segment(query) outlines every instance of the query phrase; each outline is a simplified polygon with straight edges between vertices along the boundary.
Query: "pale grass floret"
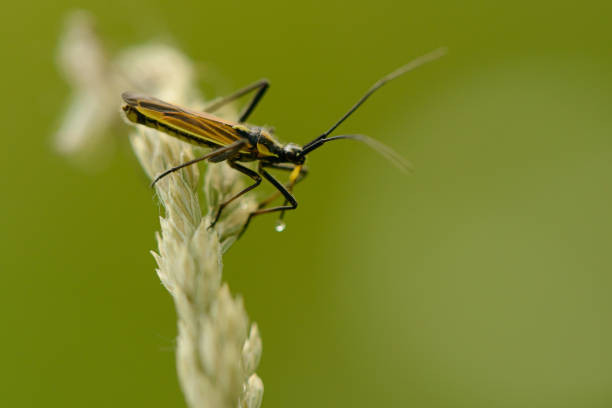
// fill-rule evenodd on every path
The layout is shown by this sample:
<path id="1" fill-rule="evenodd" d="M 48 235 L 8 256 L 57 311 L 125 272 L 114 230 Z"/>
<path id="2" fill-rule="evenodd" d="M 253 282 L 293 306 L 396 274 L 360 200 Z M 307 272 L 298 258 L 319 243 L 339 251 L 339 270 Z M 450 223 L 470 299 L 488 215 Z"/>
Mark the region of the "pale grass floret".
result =
<path id="1" fill-rule="evenodd" d="M 203 215 L 199 196 L 200 172 L 196 164 L 165 178 L 157 184 L 155 190 L 164 209 L 160 222 L 161 230 L 157 233 L 158 251 L 153 253 L 158 265 L 157 275 L 174 300 L 178 319 L 177 358 L 178 377 L 189 407 L 233 408 L 238 407 L 258 408 L 263 395 L 263 383 L 255 373 L 263 349 L 256 323 L 250 324 L 241 298 L 232 296 L 228 287 L 222 280 L 222 255 L 235 240 L 250 211 L 255 210 L 256 202 L 247 196 L 230 205 L 214 229 L 207 228 L 211 221 L 211 214 L 223 200 L 241 189 L 241 181 L 235 172 L 224 164 L 209 165 L 204 180 L 207 214 Z M 120 93 L 128 89 L 147 93 L 177 103 L 195 107 L 204 105 L 194 85 L 194 71 L 192 63 L 176 49 L 163 45 L 146 45 L 125 50 L 115 59 L 108 58 L 92 28 L 89 17 L 80 12 L 71 18 L 60 45 L 60 65 L 74 88 L 73 101 L 56 136 L 56 146 L 64 155 L 79 156 L 101 145 L 106 132 L 120 116 Z M 135 127 L 130 130 L 130 140 L 135 153 L 150 179 L 170 167 L 193 158 L 199 153 L 198 149 L 149 128 Z"/>

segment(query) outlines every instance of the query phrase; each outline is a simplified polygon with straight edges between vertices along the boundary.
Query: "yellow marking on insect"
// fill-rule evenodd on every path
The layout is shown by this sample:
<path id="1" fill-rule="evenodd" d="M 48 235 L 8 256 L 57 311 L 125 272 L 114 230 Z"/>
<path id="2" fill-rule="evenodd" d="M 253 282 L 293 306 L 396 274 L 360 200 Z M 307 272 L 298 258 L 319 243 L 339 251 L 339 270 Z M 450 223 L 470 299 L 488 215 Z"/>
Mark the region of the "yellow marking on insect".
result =
<path id="1" fill-rule="evenodd" d="M 233 125 L 233 127 L 235 130 L 246 132 L 248 132 L 251 130 L 248 127 L 242 124 L 237 124 Z"/>
<path id="2" fill-rule="evenodd" d="M 292 188 L 300 174 L 303 166 L 301 165 L 296 165 L 292 171 L 291 172 L 289 178 L 289 186 Z"/>

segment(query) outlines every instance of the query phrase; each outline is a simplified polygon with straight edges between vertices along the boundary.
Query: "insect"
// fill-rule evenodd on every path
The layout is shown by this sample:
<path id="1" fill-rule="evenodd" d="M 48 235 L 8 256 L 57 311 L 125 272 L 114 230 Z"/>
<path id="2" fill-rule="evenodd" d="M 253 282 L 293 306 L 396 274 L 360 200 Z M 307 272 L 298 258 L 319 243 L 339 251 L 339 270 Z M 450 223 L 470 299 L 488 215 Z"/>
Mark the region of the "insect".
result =
<path id="1" fill-rule="evenodd" d="M 226 206 L 241 196 L 257 187 L 265 179 L 276 188 L 277 193 L 268 199 L 262 201 L 257 209 L 249 215 L 240 235 L 244 232 L 254 216 L 281 211 L 277 230 L 281 231 L 285 228 L 282 220 L 285 210 L 296 210 L 298 203 L 292 193 L 294 185 L 306 176 L 307 170 L 304 166 L 307 155 L 324 144 L 334 140 L 351 139 L 363 142 L 400 167 L 407 168 L 407 162 L 395 152 L 383 144 L 364 135 L 354 134 L 330 136 L 333 131 L 351 115 L 378 89 L 386 83 L 423 64 L 443 56 L 446 50 L 441 48 L 419 57 L 377 81 L 344 115 L 326 131 L 311 141 L 302 146 L 292 143 L 282 144 L 276 140 L 267 128 L 244 124 L 264 95 L 270 85 L 267 79 L 260 80 L 228 96 L 222 98 L 205 107 L 204 112 L 194 111 L 168 103 L 152 97 L 126 92 L 121 95 L 126 104 L 122 107 L 126 117 L 131 121 L 166 133 L 179 139 L 192 144 L 213 149 L 203 156 L 168 169 L 154 179 L 152 186 L 166 176 L 182 168 L 204 160 L 214 163 L 225 161 L 233 168 L 252 179 L 253 183 L 227 200 L 221 203 L 209 227 L 214 227 Z M 237 121 L 229 121 L 211 114 L 220 107 L 254 91 L 255 94 L 240 114 Z M 276 169 L 290 172 L 287 184 L 282 184 L 265 169 Z M 280 193 L 284 199 L 283 205 L 266 208 Z M 257 169 L 253 170 L 240 163 L 257 161 Z"/>

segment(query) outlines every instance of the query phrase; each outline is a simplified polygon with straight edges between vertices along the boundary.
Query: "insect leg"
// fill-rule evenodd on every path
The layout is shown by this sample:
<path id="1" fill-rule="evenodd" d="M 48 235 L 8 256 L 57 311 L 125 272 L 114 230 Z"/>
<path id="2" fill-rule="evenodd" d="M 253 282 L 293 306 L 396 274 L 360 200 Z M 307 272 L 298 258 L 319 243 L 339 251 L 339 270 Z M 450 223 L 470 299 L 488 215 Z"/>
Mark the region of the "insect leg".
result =
<path id="1" fill-rule="evenodd" d="M 243 96 L 257 89 L 257 92 L 245 108 L 241 113 L 238 120 L 239 123 L 246 121 L 265 93 L 269 86 L 269 81 L 266 79 L 262 79 L 252 84 L 218 100 L 205 107 L 204 111 L 211 113 L 223 106 L 234 101 Z"/>
<path id="2" fill-rule="evenodd" d="M 229 145 L 221 147 L 212 151 L 201 157 L 188 161 L 177 166 L 171 168 L 165 171 L 156 177 L 150 186 L 152 187 L 160 180 L 166 176 L 181 169 L 185 167 L 207 159 L 212 161 L 216 158 L 224 155 L 225 159 L 231 156 L 240 150 L 244 145 L 249 143 L 247 139 L 241 139 Z"/>
<path id="3" fill-rule="evenodd" d="M 223 210 L 226 206 L 239 197 L 246 193 L 255 188 L 260 184 L 262 180 L 260 175 L 254 171 L 235 162 L 230 160 L 228 161 L 228 165 L 240 172 L 248 176 L 256 182 L 236 194 L 232 197 L 220 204 L 214 219 L 208 228 L 212 228 L 217 222 L 220 217 Z"/>
<path id="4" fill-rule="evenodd" d="M 270 182 L 284 197 L 287 202 L 290 204 L 266 209 L 259 209 L 251 213 L 248 218 L 242 230 L 239 235 L 240 238 L 246 230 L 250 222 L 253 217 L 259 215 L 279 211 L 292 210 L 297 208 L 298 202 L 294 197 L 282 184 L 266 171 L 260 168 L 260 174 Z"/>
<path id="5" fill-rule="evenodd" d="M 276 169 L 286 171 L 293 171 L 296 165 L 284 163 L 263 163 L 261 167 Z M 277 191 L 259 203 L 258 209 L 264 208 L 276 199 L 281 193 Z M 308 169 L 304 167 L 301 167 L 299 175 L 294 184 L 294 185 L 298 183 L 305 178 L 308 174 Z M 290 188 L 289 183 L 284 186 L 288 189 Z"/>
<path id="6" fill-rule="evenodd" d="M 288 163 L 264 163 L 266 162 L 262 163 L 262 167 L 275 169 L 287 171 L 293 171 L 296 165 Z M 300 172 L 300 177 L 297 179 L 299 180 L 303 179 L 308 173 L 308 169 L 304 167 L 303 166 Z"/>

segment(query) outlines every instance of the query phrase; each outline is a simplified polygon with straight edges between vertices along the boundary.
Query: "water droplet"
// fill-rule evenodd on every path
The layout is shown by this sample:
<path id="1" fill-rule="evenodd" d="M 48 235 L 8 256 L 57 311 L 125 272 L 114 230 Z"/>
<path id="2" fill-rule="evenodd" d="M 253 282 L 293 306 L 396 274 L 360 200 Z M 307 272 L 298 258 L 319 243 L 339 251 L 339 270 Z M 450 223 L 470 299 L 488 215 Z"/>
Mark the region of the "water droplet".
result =
<path id="1" fill-rule="evenodd" d="M 275 229 L 278 232 L 282 232 L 285 230 L 286 226 L 286 225 L 282 220 L 278 220 L 276 224 Z"/>

